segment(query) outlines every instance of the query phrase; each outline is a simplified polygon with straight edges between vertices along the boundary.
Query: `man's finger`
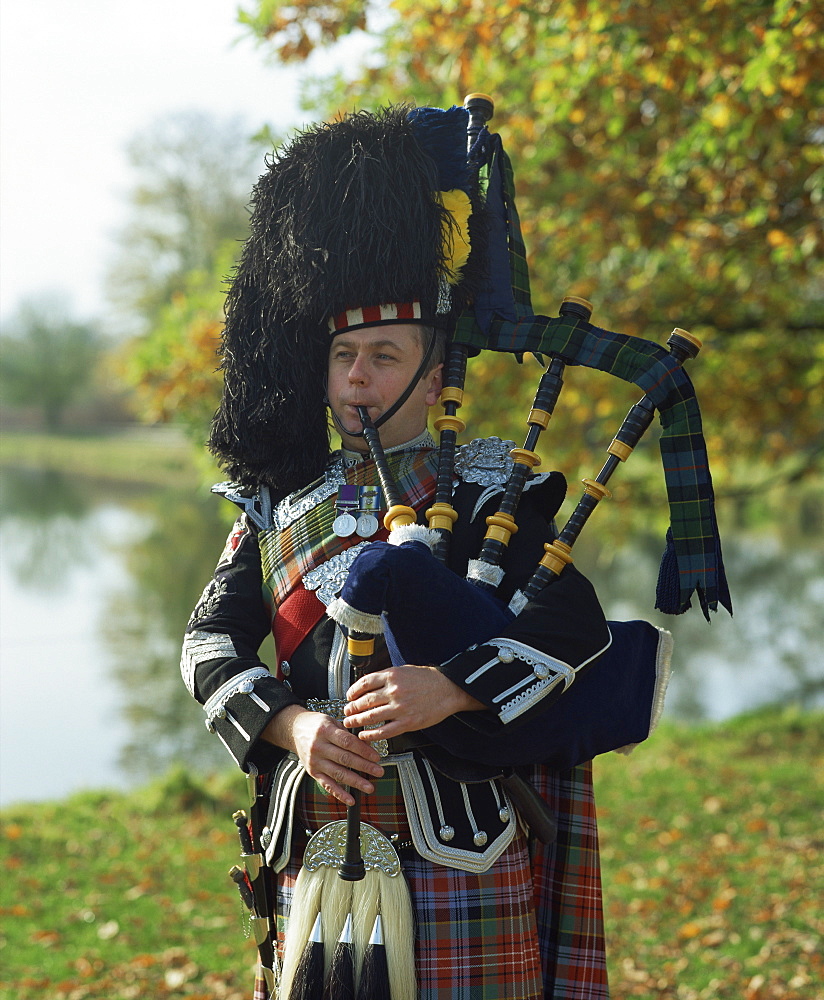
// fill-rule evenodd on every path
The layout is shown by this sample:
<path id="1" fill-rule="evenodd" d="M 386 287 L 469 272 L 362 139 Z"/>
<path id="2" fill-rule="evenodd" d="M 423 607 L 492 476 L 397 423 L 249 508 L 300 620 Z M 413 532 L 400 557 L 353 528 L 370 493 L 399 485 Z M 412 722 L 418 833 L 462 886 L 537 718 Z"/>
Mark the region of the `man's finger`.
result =
<path id="1" fill-rule="evenodd" d="M 380 756 L 374 748 L 358 740 L 348 729 L 338 728 L 335 733 L 330 739 L 330 743 L 335 747 L 357 758 L 347 762 L 349 766 L 364 769 L 364 764 L 372 765 L 369 769 L 372 773 L 376 773 L 371 769 L 380 762 Z M 343 761 L 343 757 L 336 755 L 336 759 Z"/>
<path id="2" fill-rule="evenodd" d="M 383 772 L 383 768 L 380 764 L 371 762 L 366 760 L 361 756 L 351 753 L 345 752 L 336 756 L 333 762 L 338 765 L 355 771 L 367 773 L 376 777 L 382 776 Z M 365 745 L 358 740 L 359 746 L 363 747 Z"/>
<path id="3" fill-rule="evenodd" d="M 348 701 L 353 701 L 367 692 L 381 688 L 385 682 L 384 671 L 377 671 L 365 675 L 352 684 L 345 694 Z"/>

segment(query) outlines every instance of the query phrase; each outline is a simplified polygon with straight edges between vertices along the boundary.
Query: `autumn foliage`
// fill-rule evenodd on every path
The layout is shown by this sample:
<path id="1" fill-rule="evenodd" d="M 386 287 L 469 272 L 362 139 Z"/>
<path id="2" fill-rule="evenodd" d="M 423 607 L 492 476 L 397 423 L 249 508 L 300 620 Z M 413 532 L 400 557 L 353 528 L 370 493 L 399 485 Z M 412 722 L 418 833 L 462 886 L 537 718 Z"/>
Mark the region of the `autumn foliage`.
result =
<path id="1" fill-rule="evenodd" d="M 449 107 L 474 90 L 492 94 L 497 106 L 492 125 L 501 134 L 515 165 L 520 214 L 530 257 L 535 311 L 554 314 L 563 295 L 576 294 L 593 300 L 598 325 L 663 342 L 674 326 L 687 328 L 707 342 L 693 368 L 718 482 L 739 489 L 743 469 L 764 469 L 777 461 L 786 479 L 817 469 L 822 451 L 820 413 L 824 407 L 822 196 L 824 191 L 823 8 L 810 2 L 707 0 L 676 6 L 624 0 L 499 0 L 490 4 L 469 0 L 401 0 L 378 4 L 354 0 L 254 0 L 245 4 L 238 18 L 279 61 L 299 64 L 320 48 L 333 52 L 350 36 L 372 37 L 371 49 L 359 60 L 345 59 L 346 72 L 306 86 L 307 100 L 315 117 L 396 101 Z M 547 457 L 570 473 L 592 475 L 593 450 L 601 453 L 635 394 L 614 380 L 573 373 L 544 446 Z M 521 437 L 539 369 L 521 369 L 509 358 L 482 357 L 470 365 L 468 433 Z M 747 472 L 748 489 L 767 477 Z M 202 389 L 215 401 L 217 381 Z M 199 397 L 200 384 L 182 394 Z"/>

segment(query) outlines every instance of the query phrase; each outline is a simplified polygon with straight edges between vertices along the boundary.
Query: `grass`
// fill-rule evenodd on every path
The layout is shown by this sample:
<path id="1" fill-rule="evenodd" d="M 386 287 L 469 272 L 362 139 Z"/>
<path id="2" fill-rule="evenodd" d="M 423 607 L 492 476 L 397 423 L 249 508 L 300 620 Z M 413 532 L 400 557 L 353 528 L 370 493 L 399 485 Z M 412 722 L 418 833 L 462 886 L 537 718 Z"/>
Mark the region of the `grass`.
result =
<path id="1" fill-rule="evenodd" d="M 57 435 L 33 432 L 5 431 L 0 436 L 0 466 L 23 468 L 49 469 L 94 480 L 165 487 L 190 486 L 201 478 L 198 468 L 198 451 L 184 434 L 172 428 L 135 427 L 107 433 Z M 213 481 L 221 477 L 214 472 Z"/>
<path id="2" fill-rule="evenodd" d="M 20 807 L 2 815 L 4 881 L 1 898 L 4 931 L 0 980 L 0 998 L 20 1000 L 48 995 L 55 1000 L 119 1000 L 170 997 L 246 998 L 254 949 L 243 940 L 239 903 L 225 874 L 235 859 L 237 839 L 230 814 L 243 803 L 241 778 L 233 774 L 212 782 L 209 789 L 174 771 L 154 785 L 130 795 L 99 792 L 79 794 L 63 802 Z"/>
<path id="3" fill-rule="evenodd" d="M 824 975 L 822 888 L 824 884 L 824 752 L 823 717 L 787 711 L 781 715 L 759 712 L 721 725 L 667 729 L 627 761 L 613 754 L 596 761 L 596 790 L 599 804 L 605 900 L 613 988 L 615 997 L 672 997 L 681 1000 L 766 1000 L 812 1000 L 819 997 Z"/>
<path id="4" fill-rule="evenodd" d="M 822 819 L 824 767 L 822 715 L 787 712 L 747 716 L 722 725 L 686 728 L 667 725 L 629 758 L 610 755 L 596 761 L 612 997 L 813 1000 L 824 977 L 820 891 L 824 878 Z M 60 802 L 13 807 L 0 814 L 0 862 L 5 872 L 0 898 L 3 926 L 0 995 L 4 1000 L 122 1000 L 188 997 L 192 1000 L 249 1000 L 255 947 L 244 939 L 240 902 L 225 872 L 236 861 L 237 841 L 230 813 L 245 802 L 240 773 L 224 774 L 205 782 L 175 770 L 152 785 L 131 794 L 85 793 Z"/>

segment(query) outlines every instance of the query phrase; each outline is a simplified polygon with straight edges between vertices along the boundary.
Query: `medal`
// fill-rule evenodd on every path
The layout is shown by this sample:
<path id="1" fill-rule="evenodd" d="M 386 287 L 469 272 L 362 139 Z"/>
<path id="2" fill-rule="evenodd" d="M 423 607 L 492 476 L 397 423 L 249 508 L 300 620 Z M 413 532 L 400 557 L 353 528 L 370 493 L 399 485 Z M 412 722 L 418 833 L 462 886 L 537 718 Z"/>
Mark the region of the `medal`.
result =
<path id="1" fill-rule="evenodd" d="M 357 527 L 358 523 L 354 516 L 348 513 L 342 513 L 336 517 L 333 523 L 332 528 L 335 534 L 339 537 L 349 537 L 354 533 Z"/>
<path id="2" fill-rule="evenodd" d="M 374 515 L 366 513 L 359 516 L 356 523 L 356 530 L 359 537 L 364 538 L 370 537 L 376 533 L 379 527 L 379 521 Z"/>
<path id="3" fill-rule="evenodd" d="M 371 538 L 379 529 L 380 523 L 375 513 L 381 509 L 381 492 L 378 486 L 361 486 L 346 484 L 340 486 L 335 506 L 336 517 L 331 528 L 338 537 L 349 537 L 356 532 L 360 538 Z"/>
<path id="4" fill-rule="evenodd" d="M 368 538 L 375 534 L 379 527 L 379 522 L 375 514 L 381 507 L 381 489 L 377 486 L 365 486 L 360 489 L 359 508 L 360 515 L 357 522 L 357 534 L 363 538 Z"/>
<path id="5" fill-rule="evenodd" d="M 334 533 L 339 537 L 349 537 L 355 532 L 357 525 L 355 514 L 359 509 L 359 490 L 357 486 L 349 484 L 342 484 L 339 489 L 335 507 L 337 515 L 332 526 Z"/>

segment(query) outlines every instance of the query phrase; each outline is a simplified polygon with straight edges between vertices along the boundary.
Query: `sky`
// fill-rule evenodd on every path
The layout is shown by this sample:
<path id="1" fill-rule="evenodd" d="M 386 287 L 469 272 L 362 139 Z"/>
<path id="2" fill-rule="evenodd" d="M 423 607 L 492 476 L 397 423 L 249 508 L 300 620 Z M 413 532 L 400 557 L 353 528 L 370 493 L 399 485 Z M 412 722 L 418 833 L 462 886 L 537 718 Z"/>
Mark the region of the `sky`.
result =
<path id="1" fill-rule="evenodd" d="M 53 292 L 66 293 L 76 318 L 92 318 L 105 312 L 103 278 L 113 247 L 113 234 L 128 219 L 127 194 L 134 180 L 124 151 L 127 141 L 165 114 L 193 109 L 210 112 L 221 118 L 242 117 L 253 132 L 268 122 L 278 133 L 302 122 L 297 99 L 299 69 L 268 66 L 265 53 L 236 22 L 237 0 L 142 0 L 138 5 L 109 0 L 0 0 L 0 320 L 6 320 L 22 299 Z"/>

